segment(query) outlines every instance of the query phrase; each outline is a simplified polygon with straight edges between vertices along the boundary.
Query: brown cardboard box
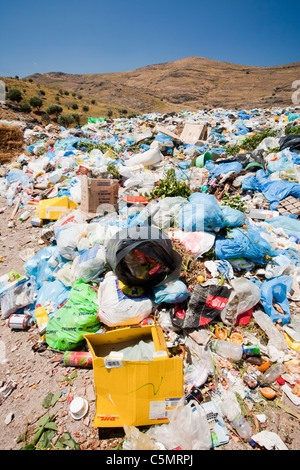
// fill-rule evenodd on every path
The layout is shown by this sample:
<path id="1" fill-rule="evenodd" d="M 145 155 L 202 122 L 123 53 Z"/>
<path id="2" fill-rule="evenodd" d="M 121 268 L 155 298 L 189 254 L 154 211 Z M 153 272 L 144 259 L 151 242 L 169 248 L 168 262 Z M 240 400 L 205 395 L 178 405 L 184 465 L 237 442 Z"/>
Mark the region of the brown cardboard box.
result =
<path id="1" fill-rule="evenodd" d="M 180 138 L 183 142 L 193 145 L 195 145 L 198 140 L 207 140 L 207 125 L 201 125 L 194 123 L 186 123 L 182 132 Z"/>
<path id="2" fill-rule="evenodd" d="M 116 206 L 118 197 L 119 184 L 118 180 L 90 178 L 86 176 L 81 176 L 81 210 L 84 212 L 94 214 L 99 213 L 99 207 L 103 204 L 108 204 Z"/>

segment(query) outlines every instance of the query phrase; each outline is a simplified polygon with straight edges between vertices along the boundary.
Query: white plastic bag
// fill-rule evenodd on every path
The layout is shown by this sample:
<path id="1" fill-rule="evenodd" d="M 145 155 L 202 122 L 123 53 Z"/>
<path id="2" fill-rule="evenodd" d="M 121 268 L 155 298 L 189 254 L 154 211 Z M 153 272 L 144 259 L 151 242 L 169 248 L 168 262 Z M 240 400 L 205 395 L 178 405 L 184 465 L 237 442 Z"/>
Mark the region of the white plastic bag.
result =
<path id="1" fill-rule="evenodd" d="M 184 400 L 182 399 L 174 410 L 170 412 L 169 423 L 158 426 L 151 427 L 147 432 L 148 436 L 163 444 L 167 450 L 170 450 L 179 447 L 183 450 L 209 450 L 212 446 L 212 439 L 209 424 L 204 410 L 197 402 L 193 401 L 184 404 Z"/>
<path id="2" fill-rule="evenodd" d="M 186 232 L 181 230 L 177 230 L 172 233 L 172 237 L 179 240 L 183 245 L 186 249 L 194 254 L 195 259 L 200 258 L 203 254 L 208 252 L 213 246 L 215 241 L 215 234 L 211 232 L 200 231 L 190 232 Z"/>
<path id="3" fill-rule="evenodd" d="M 98 277 L 98 276 L 105 271 L 105 251 L 104 247 L 99 245 L 95 245 L 94 247 L 86 251 L 80 255 L 75 258 L 72 265 L 71 273 L 73 281 L 74 282 L 80 279 L 87 283 Z"/>
<path id="4" fill-rule="evenodd" d="M 253 282 L 248 279 L 242 277 L 240 278 L 235 278 L 230 281 L 230 283 L 233 288 L 231 293 L 227 304 L 220 314 L 222 320 L 224 324 L 229 325 L 234 325 L 238 316 L 254 307 L 260 300 L 261 296 L 261 292 L 260 287 Z"/>
<path id="5" fill-rule="evenodd" d="M 148 151 L 142 152 L 131 157 L 129 160 L 125 161 L 125 165 L 131 167 L 137 165 L 151 166 L 156 164 L 160 162 L 163 158 L 163 156 L 158 146 L 154 148 L 150 148 Z"/>
<path id="6" fill-rule="evenodd" d="M 100 284 L 98 292 L 98 300 L 99 308 L 97 316 L 101 322 L 109 326 L 130 325 L 137 324 L 149 316 L 153 309 L 154 305 L 145 293 L 143 288 L 139 287 L 127 287 L 111 272 L 106 274 L 104 281 L 103 280 Z"/>
<path id="7" fill-rule="evenodd" d="M 56 239 L 57 247 L 61 256 L 68 260 L 73 260 L 78 254 L 78 244 L 80 239 L 85 232 L 86 224 L 82 224 L 72 223 L 65 226 L 57 227 L 54 230 L 55 235 Z"/>

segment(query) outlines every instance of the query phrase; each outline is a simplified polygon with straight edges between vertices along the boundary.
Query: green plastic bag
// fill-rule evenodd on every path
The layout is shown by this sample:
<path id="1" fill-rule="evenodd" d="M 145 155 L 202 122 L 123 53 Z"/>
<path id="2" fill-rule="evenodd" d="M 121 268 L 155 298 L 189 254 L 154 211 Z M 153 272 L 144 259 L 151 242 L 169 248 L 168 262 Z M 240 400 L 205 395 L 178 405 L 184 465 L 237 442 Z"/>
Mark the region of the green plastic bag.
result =
<path id="1" fill-rule="evenodd" d="M 84 283 L 81 279 L 73 284 L 70 295 L 65 305 L 63 305 L 49 321 L 46 330 L 46 342 L 53 349 L 61 351 L 74 350 L 82 346 L 85 340 L 83 335 L 96 332 L 100 327 L 100 322 L 96 315 L 98 310 L 97 295 L 89 285 Z"/>

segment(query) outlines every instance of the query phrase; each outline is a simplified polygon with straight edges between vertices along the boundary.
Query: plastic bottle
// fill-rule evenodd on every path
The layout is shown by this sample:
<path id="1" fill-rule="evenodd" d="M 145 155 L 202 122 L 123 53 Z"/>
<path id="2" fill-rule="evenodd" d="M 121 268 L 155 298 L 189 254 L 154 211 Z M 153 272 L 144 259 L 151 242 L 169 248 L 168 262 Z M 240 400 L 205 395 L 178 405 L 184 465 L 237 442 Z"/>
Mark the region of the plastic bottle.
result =
<path id="1" fill-rule="evenodd" d="M 233 359 L 231 360 L 237 361 L 241 360 L 243 356 L 250 356 L 260 354 L 260 350 L 258 345 L 245 346 L 227 341 L 221 340 L 217 340 L 213 342 L 211 347 L 213 352 L 215 352 L 223 357 Z"/>
<path id="2" fill-rule="evenodd" d="M 281 363 L 277 363 L 279 364 L 276 364 L 267 369 L 266 373 L 265 371 L 261 378 L 262 382 L 271 383 L 275 381 L 278 377 L 286 371 L 284 364 Z"/>
<path id="3" fill-rule="evenodd" d="M 235 397 L 230 398 L 229 394 L 225 400 L 223 400 L 220 406 L 222 412 L 230 422 L 231 424 L 238 433 L 240 437 L 246 441 L 251 441 L 252 431 L 251 426 L 241 413 L 240 407 Z"/>
<path id="4" fill-rule="evenodd" d="M 265 332 L 269 339 L 269 343 L 273 346 L 280 350 L 285 350 L 288 348 L 285 340 L 283 336 L 279 331 L 269 316 L 264 312 L 260 310 L 253 311 L 253 316 L 255 321 L 264 332 Z"/>
<path id="5" fill-rule="evenodd" d="M 42 337 L 45 334 L 47 325 L 49 320 L 48 314 L 46 309 L 39 304 L 36 306 L 35 313 L 35 317 L 39 332 Z"/>
<path id="6" fill-rule="evenodd" d="M 28 219 L 30 215 L 30 212 L 29 211 L 25 211 L 20 217 L 19 219 L 20 221 L 24 221 Z"/>

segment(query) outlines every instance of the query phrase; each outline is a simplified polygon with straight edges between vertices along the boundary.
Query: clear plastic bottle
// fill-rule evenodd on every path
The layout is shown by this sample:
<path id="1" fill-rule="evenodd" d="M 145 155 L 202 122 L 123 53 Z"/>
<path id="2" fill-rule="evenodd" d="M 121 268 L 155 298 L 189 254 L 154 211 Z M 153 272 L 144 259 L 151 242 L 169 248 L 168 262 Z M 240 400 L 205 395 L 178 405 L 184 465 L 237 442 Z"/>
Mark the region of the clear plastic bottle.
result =
<path id="1" fill-rule="evenodd" d="M 284 364 L 280 363 L 276 364 L 267 369 L 267 371 L 262 375 L 261 380 L 264 382 L 269 383 L 269 384 L 273 382 L 282 374 L 286 371 Z"/>
<path id="2" fill-rule="evenodd" d="M 212 344 L 211 348 L 213 352 L 215 352 L 225 358 L 231 359 L 235 361 L 241 360 L 243 356 L 251 356 L 255 355 L 260 354 L 260 349 L 258 345 L 243 346 L 229 341 L 219 340 L 215 340 Z"/>
<path id="3" fill-rule="evenodd" d="M 255 321 L 264 332 L 265 332 L 269 339 L 269 343 L 276 347 L 277 349 L 282 350 L 287 350 L 287 344 L 283 336 L 277 328 L 269 316 L 264 312 L 260 310 L 253 311 L 253 316 Z"/>
<path id="4" fill-rule="evenodd" d="M 251 426 L 248 422 L 243 416 L 239 405 L 234 395 L 230 396 L 230 393 L 222 402 L 220 405 L 221 410 L 233 427 L 238 433 L 243 440 L 247 441 L 251 441 L 252 431 Z"/>

